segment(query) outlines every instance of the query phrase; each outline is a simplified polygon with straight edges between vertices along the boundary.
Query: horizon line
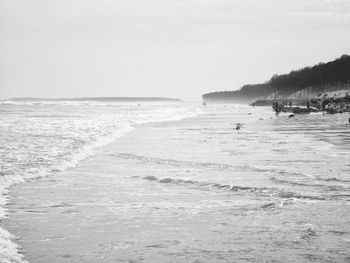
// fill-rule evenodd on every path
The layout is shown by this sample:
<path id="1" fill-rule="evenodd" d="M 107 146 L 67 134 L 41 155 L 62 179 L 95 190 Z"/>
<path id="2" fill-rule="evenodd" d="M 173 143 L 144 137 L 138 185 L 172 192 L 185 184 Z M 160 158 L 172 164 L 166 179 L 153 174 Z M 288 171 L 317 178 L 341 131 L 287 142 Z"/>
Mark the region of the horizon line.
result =
<path id="1" fill-rule="evenodd" d="M 112 96 L 102 96 L 100 97 L 84 97 L 62 98 L 56 98 L 34 97 L 16 97 L 4 99 L 0 100 L 3 101 L 8 101 L 6 100 L 13 101 L 45 101 L 43 100 L 52 101 L 103 101 L 128 101 L 126 100 L 133 101 L 141 100 L 146 101 L 183 101 L 183 100 L 179 98 L 161 97 L 145 97 L 141 96 L 141 97 L 124 96 L 120 97 Z"/>

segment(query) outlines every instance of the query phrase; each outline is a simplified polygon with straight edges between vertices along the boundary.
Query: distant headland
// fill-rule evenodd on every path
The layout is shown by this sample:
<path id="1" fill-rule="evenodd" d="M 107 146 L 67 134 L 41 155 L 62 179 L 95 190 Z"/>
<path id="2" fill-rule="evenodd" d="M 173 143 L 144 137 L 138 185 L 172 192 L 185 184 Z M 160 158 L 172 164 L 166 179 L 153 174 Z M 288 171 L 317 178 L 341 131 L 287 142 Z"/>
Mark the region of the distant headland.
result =
<path id="1" fill-rule="evenodd" d="M 318 98 L 341 97 L 350 96 L 350 55 L 344 55 L 333 61 L 326 63 L 320 63 L 311 67 L 305 67 L 298 70 L 292 70 L 289 74 L 275 75 L 269 80 L 264 83 L 256 84 L 247 84 L 238 90 L 217 92 L 209 93 L 202 96 L 204 102 L 224 102 L 247 103 L 251 103 L 257 100 L 265 100 L 269 101 L 276 100 L 306 100 Z"/>
<path id="2" fill-rule="evenodd" d="M 37 98 L 28 97 L 24 98 L 11 98 L 7 100 L 14 101 L 99 101 L 118 102 L 180 102 L 181 100 L 177 98 L 154 97 L 93 97 L 71 98 Z"/>

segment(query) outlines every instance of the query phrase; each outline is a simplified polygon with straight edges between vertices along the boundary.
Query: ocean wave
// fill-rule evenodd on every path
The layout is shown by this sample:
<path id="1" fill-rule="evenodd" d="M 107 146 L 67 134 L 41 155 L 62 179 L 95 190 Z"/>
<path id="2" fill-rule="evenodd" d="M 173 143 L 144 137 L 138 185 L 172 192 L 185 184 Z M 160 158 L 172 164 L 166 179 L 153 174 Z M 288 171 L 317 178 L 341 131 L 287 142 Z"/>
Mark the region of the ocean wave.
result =
<path id="1" fill-rule="evenodd" d="M 225 184 L 216 183 L 208 182 L 204 182 L 193 180 L 189 180 L 173 178 L 165 177 L 167 178 L 158 178 L 154 176 L 147 176 L 142 178 L 145 180 L 154 181 L 165 184 L 189 185 L 199 186 L 200 187 L 204 187 L 207 189 L 212 189 L 230 191 L 236 192 L 240 191 L 244 191 L 255 192 L 260 190 L 262 191 L 267 188 L 248 187 L 244 186 L 233 186 Z"/>
<path id="2" fill-rule="evenodd" d="M 259 167 L 255 165 L 245 164 L 239 164 L 235 165 L 222 163 L 204 162 L 200 162 L 180 160 L 164 158 L 152 157 L 145 156 L 128 153 L 112 153 L 109 155 L 119 158 L 128 160 L 136 160 L 140 162 L 147 163 L 151 163 L 159 165 L 167 165 L 177 167 L 188 167 L 210 169 L 221 171 L 236 171 L 253 172 L 267 174 L 272 175 L 271 180 L 283 182 L 283 179 L 277 178 L 276 175 L 280 176 L 284 178 L 300 178 L 312 180 L 318 180 L 316 176 L 310 174 L 292 171 L 283 168 L 263 167 Z M 289 182 L 292 184 L 294 182 L 285 180 L 285 183 Z M 295 181 L 295 185 L 299 184 Z"/>
<path id="3" fill-rule="evenodd" d="M 165 177 L 167 178 L 158 178 L 154 176 L 147 176 L 142 178 L 145 180 L 153 181 L 164 184 L 187 185 L 198 187 L 204 190 L 213 190 L 211 189 L 223 191 L 238 192 L 255 193 L 261 196 L 267 196 L 271 197 L 272 196 L 279 197 L 285 199 L 294 199 L 313 200 L 317 200 L 319 201 L 328 199 L 325 196 L 307 195 L 297 193 L 276 188 L 264 187 L 244 186 L 224 184 L 209 182 L 205 182 L 194 180 L 190 180 Z"/>
<path id="4" fill-rule="evenodd" d="M 202 112 L 196 108 L 167 106 L 157 107 L 150 106 L 142 108 L 130 105 L 114 109 L 89 104 L 85 107 L 77 107 L 71 104 L 58 105 L 52 102 L 44 102 L 45 107 L 36 107 L 37 103 L 27 104 L 20 102 L 7 102 L 1 101 L 0 105 L 15 105 L 15 110 L 7 111 L 0 116 L 1 125 L 0 150 L 0 218 L 6 217 L 4 206 L 7 202 L 8 189 L 11 185 L 25 182 L 34 179 L 48 176 L 75 166 L 83 160 L 92 155 L 98 149 L 112 142 L 117 138 L 130 131 L 141 123 L 172 121 L 195 116 Z M 13 237 L 5 230 L 0 228 L 0 262 L 24 262 L 23 257 L 19 252 L 19 247 L 12 241 Z M 31 106 L 29 111 L 27 106 Z"/>
<path id="5" fill-rule="evenodd" d="M 125 127 L 115 132 L 112 136 L 100 139 L 82 147 L 73 154 L 71 156 L 68 160 L 64 160 L 55 165 L 39 169 L 31 168 L 26 171 L 6 174 L 3 171 L 0 177 L 0 218 L 4 218 L 7 214 L 3 206 L 7 204 L 7 199 L 8 189 L 15 184 L 23 183 L 29 180 L 46 177 L 51 175 L 55 172 L 63 171 L 72 167 L 74 167 L 80 162 L 93 154 L 95 149 L 108 144 L 128 131 L 132 130 L 131 126 Z M 13 242 L 14 236 L 9 233 L 4 229 L 0 228 L 0 262 L 9 263 L 23 263 L 28 261 L 23 260 L 23 255 L 19 253 L 19 246 Z"/>
<path id="6" fill-rule="evenodd" d="M 334 191 L 338 192 L 341 191 L 350 191 L 350 190 L 349 186 L 341 185 L 336 185 L 332 184 L 332 185 L 327 184 L 323 184 L 317 183 L 317 181 L 332 182 L 343 182 L 345 181 L 335 180 L 307 180 L 309 181 L 303 180 L 304 181 L 299 180 L 295 180 L 295 178 L 291 177 L 284 179 L 279 178 L 275 177 L 272 177 L 271 180 L 278 183 L 287 185 L 296 186 L 306 187 L 310 187 L 312 188 L 317 187 L 323 190 L 324 191 L 329 191 L 334 192 Z"/>
<path id="7" fill-rule="evenodd" d="M 197 162 L 178 160 L 172 159 L 168 159 L 138 155 L 127 153 L 122 153 L 116 154 L 112 153 L 111 156 L 117 157 L 123 159 L 131 159 L 146 163 L 152 163 L 160 165 L 169 165 L 177 167 L 181 167 L 185 166 L 190 167 L 200 167 L 209 169 L 222 170 L 227 170 L 236 171 L 241 170 L 248 171 L 246 170 L 257 172 L 266 172 L 270 170 L 259 168 L 245 164 L 241 165 L 233 165 L 216 163 L 206 162 Z"/>
<path id="8" fill-rule="evenodd" d="M 346 180 L 337 178 L 336 177 L 333 177 L 329 178 L 320 178 L 317 180 L 321 180 L 329 182 L 346 182 L 346 183 L 350 182 L 350 180 Z"/>

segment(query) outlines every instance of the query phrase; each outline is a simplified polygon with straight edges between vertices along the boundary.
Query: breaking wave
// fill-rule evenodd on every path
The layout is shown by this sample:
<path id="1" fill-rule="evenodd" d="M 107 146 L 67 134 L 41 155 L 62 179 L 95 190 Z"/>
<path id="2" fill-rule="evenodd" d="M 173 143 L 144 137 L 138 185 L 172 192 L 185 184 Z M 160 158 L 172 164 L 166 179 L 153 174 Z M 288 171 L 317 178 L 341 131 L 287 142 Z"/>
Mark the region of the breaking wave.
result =
<path id="1" fill-rule="evenodd" d="M 201 113 L 200 109 L 177 104 L 173 105 L 164 103 L 160 105 L 148 104 L 141 107 L 137 105 L 131 105 L 126 103 L 118 104 L 79 102 L 12 102 L 6 101 L 0 103 L 0 120 L 2 124 L 0 128 L 0 219 L 6 216 L 5 206 L 7 202 L 7 196 L 9 187 L 14 184 L 22 183 L 28 180 L 48 176 L 75 166 L 81 161 L 94 154 L 95 150 L 112 142 L 117 138 L 130 131 L 140 124 L 155 122 L 172 121 L 195 116 Z M 0 262 L 24 262 L 18 246 L 12 242 L 13 236 L 5 230 L 0 228 Z"/>

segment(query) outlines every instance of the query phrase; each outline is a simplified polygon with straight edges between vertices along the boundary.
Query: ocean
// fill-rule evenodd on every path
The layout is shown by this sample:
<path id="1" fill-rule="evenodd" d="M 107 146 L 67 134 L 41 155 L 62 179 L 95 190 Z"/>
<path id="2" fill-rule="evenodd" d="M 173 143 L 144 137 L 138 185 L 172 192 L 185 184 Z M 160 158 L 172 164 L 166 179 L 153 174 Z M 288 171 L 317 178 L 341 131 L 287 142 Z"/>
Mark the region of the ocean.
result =
<path id="1" fill-rule="evenodd" d="M 0 244 L 0 262 L 242 262 L 350 262 L 350 130 L 348 114 L 328 115 L 318 113 L 288 118 L 288 114 L 275 115 L 270 107 L 253 107 L 242 105 L 209 105 L 203 108 L 199 103 L 167 102 L 157 103 L 70 101 L 11 102 L 7 101 L 0 104 L 1 217 Z M 242 124 L 240 129 L 236 129 L 238 123 Z"/>

